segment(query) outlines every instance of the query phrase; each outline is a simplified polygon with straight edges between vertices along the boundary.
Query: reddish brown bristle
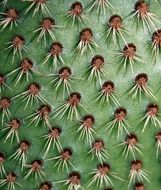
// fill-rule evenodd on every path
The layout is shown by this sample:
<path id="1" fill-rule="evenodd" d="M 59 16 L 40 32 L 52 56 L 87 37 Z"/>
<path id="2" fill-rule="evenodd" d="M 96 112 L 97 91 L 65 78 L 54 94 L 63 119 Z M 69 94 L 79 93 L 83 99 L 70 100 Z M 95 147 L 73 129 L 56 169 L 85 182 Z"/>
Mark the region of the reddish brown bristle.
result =
<path id="1" fill-rule="evenodd" d="M 66 161 L 71 159 L 72 154 L 73 154 L 71 149 L 67 148 L 65 148 L 61 153 L 61 158 Z"/>
<path id="2" fill-rule="evenodd" d="M 49 115 L 51 111 L 51 107 L 48 105 L 44 105 L 40 107 L 39 112 L 43 118 Z"/>
<path id="3" fill-rule="evenodd" d="M 154 116 L 158 113 L 159 109 L 158 105 L 156 104 L 149 104 L 148 106 L 147 104 L 146 113 L 148 113 L 148 115 L 153 116 Z"/>
<path id="4" fill-rule="evenodd" d="M 27 71 L 31 71 L 31 70 L 33 66 L 33 65 L 32 61 L 26 58 L 21 61 L 21 66 L 20 64 L 21 70 L 25 73 L 29 72 Z"/>
<path id="5" fill-rule="evenodd" d="M 116 119 L 120 121 L 124 120 L 127 114 L 127 110 L 124 108 L 119 108 L 115 110 L 114 115 Z"/>
<path id="6" fill-rule="evenodd" d="M 63 49 L 63 45 L 62 44 L 58 42 L 55 42 L 51 45 L 50 52 L 53 56 L 57 56 L 61 54 Z"/>
<path id="7" fill-rule="evenodd" d="M 0 100 L 0 109 L 6 109 L 10 107 L 11 103 L 11 102 L 10 98 L 4 97 Z"/>
<path id="8" fill-rule="evenodd" d="M 114 15 L 110 17 L 109 22 L 110 27 L 111 27 L 117 30 L 121 28 L 122 28 L 122 18 L 118 15 Z"/>
<path id="9" fill-rule="evenodd" d="M 40 186 L 39 190 L 51 190 L 52 188 L 52 186 L 50 182 L 43 182 Z"/>
<path id="10" fill-rule="evenodd" d="M 8 9 L 6 13 L 6 17 L 13 19 L 11 20 L 16 20 L 17 19 L 19 14 L 17 10 L 15 9 Z"/>
<path id="11" fill-rule="evenodd" d="M 161 29 L 157 30 L 152 34 L 152 41 L 154 44 L 159 46 L 160 48 L 161 44 Z"/>
<path id="12" fill-rule="evenodd" d="M 157 141 L 158 140 L 160 143 L 161 141 L 161 131 L 160 132 L 159 131 L 155 137 Z"/>
<path id="13" fill-rule="evenodd" d="M 93 57 L 91 63 L 92 67 L 94 67 L 98 70 L 99 70 L 103 67 L 104 63 L 104 57 L 100 55 L 97 55 Z"/>
<path id="14" fill-rule="evenodd" d="M 59 138 L 62 131 L 60 128 L 55 128 L 57 127 L 53 128 L 52 129 L 50 132 L 51 135 L 53 139 L 58 139 Z"/>
<path id="15" fill-rule="evenodd" d="M 41 3 L 45 3 L 49 0 L 34 0 L 35 2 L 41 4 Z"/>
<path id="16" fill-rule="evenodd" d="M 70 183 L 74 185 L 79 185 L 80 183 L 81 176 L 80 175 L 78 172 L 72 172 L 71 174 L 70 172 L 69 179 Z"/>
<path id="17" fill-rule="evenodd" d="M 130 44 L 125 45 L 123 49 L 123 55 L 128 58 L 133 59 L 135 57 L 136 53 L 136 46 L 132 43 L 128 43 Z"/>
<path id="18" fill-rule="evenodd" d="M 15 48 L 19 48 L 23 46 L 25 42 L 25 39 L 21 36 L 15 36 L 12 41 L 12 43 Z"/>
<path id="19" fill-rule="evenodd" d="M 69 102 L 71 106 L 76 106 L 80 103 L 81 97 L 80 93 L 74 92 L 75 93 L 71 93 L 68 99 L 68 103 Z"/>
<path id="20" fill-rule="evenodd" d="M 32 163 L 32 170 L 36 172 L 41 170 L 43 165 L 43 162 L 40 160 L 34 160 Z"/>
<path id="21" fill-rule="evenodd" d="M 25 141 L 21 141 L 20 144 L 20 149 L 25 152 L 26 151 L 29 149 L 30 145 L 30 143 L 28 141 L 24 140 Z"/>
<path id="22" fill-rule="evenodd" d="M 5 83 L 6 79 L 4 75 L 2 74 L 0 74 L 0 86 L 1 86 Z"/>
<path id="23" fill-rule="evenodd" d="M 87 115 L 83 117 L 82 122 L 84 125 L 84 127 L 88 128 L 92 128 L 95 122 L 95 118 L 91 115 Z"/>
<path id="24" fill-rule="evenodd" d="M 128 145 L 135 146 L 137 144 L 138 140 L 136 135 L 135 134 L 131 134 L 126 136 L 126 141 Z"/>
<path id="25" fill-rule="evenodd" d="M 7 181 L 10 183 L 14 183 L 15 182 L 17 177 L 15 173 L 11 172 L 7 175 Z"/>
<path id="26" fill-rule="evenodd" d="M 86 42 L 87 43 L 91 42 L 93 35 L 93 33 L 91 29 L 90 28 L 87 28 L 83 29 L 80 33 L 80 41 Z"/>
<path id="27" fill-rule="evenodd" d="M 142 161 L 140 160 L 134 160 L 136 161 L 132 161 L 131 164 L 131 169 L 134 170 L 138 171 L 142 169 Z"/>
<path id="28" fill-rule="evenodd" d="M 135 78 L 135 83 L 141 87 L 143 87 L 147 85 L 148 79 L 148 75 L 145 73 L 142 73 L 138 74 Z"/>
<path id="29" fill-rule="evenodd" d="M 102 86 L 102 91 L 106 93 L 106 94 L 110 94 L 114 92 L 115 88 L 115 86 L 113 82 L 111 81 L 105 81 Z"/>
<path id="30" fill-rule="evenodd" d="M 144 190 L 145 188 L 144 189 L 144 184 L 142 183 L 136 183 L 135 186 L 135 190 Z"/>
<path id="31" fill-rule="evenodd" d="M 36 83 L 33 83 L 29 85 L 28 88 L 29 93 L 33 95 L 37 95 L 40 91 L 41 89 L 40 85 Z"/>
<path id="32" fill-rule="evenodd" d="M 51 18 L 44 18 L 41 23 L 42 24 L 40 24 L 43 29 L 48 30 L 52 29 L 55 24 L 55 20 Z"/>
<path id="33" fill-rule="evenodd" d="M 59 72 L 59 78 L 63 80 L 65 80 L 69 79 L 72 73 L 71 69 L 68 67 L 64 67 L 60 69 Z"/>
<path id="34" fill-rule="evenodd" d="M 143 0 L 139 0 L 139 1 L 135 3 L 135 7 L 134 7 L 136 12 L 137 10 L 141 16 L 145 16 L 147 13 L 148 11 L 149 13 L 149 5 Z"/>
<path id="35" fill-rule="evenodd" d="M 107 175 L 109 173 L 110 169 L 110 165 L 106 163 L 104 163 L 99 165 L 98 164 L 97 170 L 98 168 L 98 172 L 103 176 Z"/>
<path id="36" fill-rule="evenodd" d="M 94 140 L 96 141 L 92 143 L 92 148 L 97 151 L 99 151 L 103 149 L 104 147 L 104 142 L 101 140 Z"/>
<path id="37" fill-rule="evenodd" d="M 74 2 L 71 6 L 71 9 L 70 10 L 72 14 L 76 16 L 80 16 L 81 15 L 83 11 L 83 7 L 81 3 L 77 1 L 78 2 Z"/>
<path id="38" fill-rule="evenodd" d="M 4 163 L 3 162 L 5 161 L 5 156 L 1 151 L 0 154 L 0 165 Z"/>
<path id="39" fill-rule="evenodd" d="M 18 119 L 12 119 L 10 122 L 10 128 L 12 128 L 14 130 L 18 129 L 21 125 L 21 121 Z"/>

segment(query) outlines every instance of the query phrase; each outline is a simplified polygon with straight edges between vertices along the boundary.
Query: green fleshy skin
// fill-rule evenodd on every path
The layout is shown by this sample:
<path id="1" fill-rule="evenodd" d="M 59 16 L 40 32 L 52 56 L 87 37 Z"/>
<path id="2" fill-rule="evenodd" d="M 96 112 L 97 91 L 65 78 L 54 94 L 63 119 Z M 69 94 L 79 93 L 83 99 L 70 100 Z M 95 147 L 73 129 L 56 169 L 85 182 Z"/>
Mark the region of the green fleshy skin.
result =
<path id="1" fill-rule="evenodd" d="M 31 164 L 33 160 L 43 159 L 43 170 L 46 174 L 43 180 L 51 182 L 54 190 L 65 190 L 69 187 L 63 183 L 54 183 L 62 180 L 66 180 L 71 172 L 76 171 L 80 173 L 81 177 L 81 184 L 82 188 L 90 190 L 102 190 L 111 187 L 103 183 L 101 187 L 95 183 L 88 187 L 93 177 L 91 173 L 100 163 L 96 157 L 92 161 L 92 156 L 88 153 L 90 150 L 90 145 L 86 139 L 80 140 L 77 132 L 80 122 L 75 119 L 72 121 L 65 116 L 60 118 L 61 114 L 56 117 L 56 109 L 64 103 L 68 97 L 67 93 L 63 96 L 62 88 L 59 91 L 49 82 L 55 78 L 49 75 L 58 73 L 59 69 L 65 66 L 70 67 L 74 78 L 71 84 L 72 92 L 79 92 L 81 95 L 81 103 L 86 109 L 80 108 L 80 119 L 86 115 L 93 115 L 95 119 L 94 129 L 96 133 L 93 138 L 103 140 L 106 148 L 105 152 L 110 155 L 103 161 L 107 163 L 111 166 L 111 172 L 116 172 L 118 177 L 124 180 L 110 177 L 114 185 L 113 189 L 124 190 L 128 188 L 130 167 L 131 162 L 134 158 L 130 153 L 126 160 L 124 155 L 122 155 L 123 147 L 117 145 L 124 141 L 127 134 L 124 130 L 123 133 L 117 140 L 117 129 L 114 129 L 112 133 L 106 130 L 106 124 L 113 119 L 114 110 L 118 107 L 114 104 L 101 104 L 96 101 L 101 88 L 98 80 L 94 81 L 90 81 L 86 75 L 92 59 L 95 55 L 99 55 L 103 56 L 105 61 L 104 70 L 108 76 L 102 75 L 101 81 L 102 85 L 107 79 L 113 81 L 116 87 L 116 96 L 121 106 L 127 109 L 127 115 L 126 119 L 131 127 L 127 126 L 128 131 L 137 135 L 139 143 L 143 145 L 142 151 L 143 155 L 136 153 L 136 159 L 143 161 L 143 170 L 147 170 L 148 176 L 151 183 L 143 180 L 146 190 L 159 190 L 161 186 L 161 174 L 160 165 L 161 149 L 156 159 L 156 141 L 155 136 L 161 130 L 158 123 L 156 127 L 149 121 L 143 133 L 144 123 L 140 121 L 145 115 L 146 106 L 150 103 L 155 103 L 161 108 L 160 95 L 161 91 L 160 86 L 160 55 L 158 54 L 154 65 L 154 60 L 152 56 L 151 49 L 148 45 L 151 41 L 154 30 L 153 26 L 149 30 L 133 24 L 133 20 L 128 14 L 134 10 L 134 5 L 136 1 L 130 0 L 123 0 L 121 1 L 109 0 L 113 7 L 109 9 L 105 9 L 105 16 L 103 13 L 99 14 L 95 8 L 92 12 L 88 12 L 91 1 L 80 0 L 84 8 L 82 20 L 85 22 L 72 25 L 72 21 L 67 21 L 66 17 L 71 5 L 75 1 L 67 0 L 62 0 L 48 1 L 47 6 L 51 14 L 39 12 L 33 15 L 34 6 L 26 15 L 25 12 L 32 2 L 9 0 L 5 6 L 0 6 L 0 12 L 4 12 L 10 8 L 15 8 L 19 13 L 18 21 L 18 26 L 13 25 L 12 29 L 8 26 L 4 29 L 0 31 L 0 74 L 7 75 L 20 66 L 21 58 L 17 55 L 12 62 L 12 54 L 5 50 L 8 46 L 7 42 L 10 42 L 16 34 L 25 38 L 25 45 L 29 50 L 22 52 L 22 57 L 32 60 L 33 64 L 33 72 L 28 81 L 23 76 L 16 86 L 16 72 L 8 76 L 6 82 L 9 88 L 5 86 L 1 93 L 1 97 L 7 97 L 13 98 L 10 109 L 9 119 L 5 117 L 3 124 L 0 125 L 0 152 L 5 153 L 5 158 L 4 167 L 7 173 L 11 171 L 16 173 L 17 177 L 17 181 L 21 186 L 15 184 L 16 190 L 35 190 L 40 188 L 41 181 L 38 177 L 37 181 L 32 174 L 28 179 L 23 179 L 29 170 L 26 166 L 21 171 L 21 164 L 12 158 L 8 159 L 17 151 L 18 143 L 15 137 L 12 144 L 10 138 L 4 143 L 7 135 L 6 131 L 2 131 L 11 119 L 16 118 L 21 120 L 21 126 L 18 130 L 19 141 L 26 140 L 31 143 L 27 164 Z M 40 122 L 37 126 L 34 123 L 30 124 L 29 116 L 37 111 L 42 104 L 41 101 L 36 102 L 31 106 L 30 102 L 25 110 L 25 104 L 20 97 L 14 98 L 17 95 L 25 91 L 30 83 L 38 83 L 41 87 L 41 96 L 46 99 L 52 110 L 50 116 L 50 123 L 52 127 L 59 127 L 63 130 L 60 136 L 60 141 L 63 148 L 71 148 L 72 152 L 71 162 L 75 168 L 69 167 L 69 173 L 65 169 L 58 171 L 55 166 L 56 160 L 47 161 L 51 158 L 59 155 L 57 148 L 50 148 L 45 158 L 43 158 L 45 151 L 43 150 L 46 140 L 42 137 L 48 133 L 49 128 Z M 123 19 L 123 27 L 128 32 L 123 34 L 126 42 L 135 44 L 137 50 L 137 54 L 141 60 L 133 64 L 133 68 L 134 72 L 132 73 L 129 64 L 126 71 L 116 54 L 122 50 L 125 45 L 124 41 L 119 37 L 119 43 L 114 44 L 113 38 L 109 45 L 104 35 L 107 22 L 112 15 L 119 14 Z M 146 73 L 148 76 L 148 84 L 158 102 L 151 96 L 147 99 L 145 95 L 139 101 L 139 96 L 134 100 L 129 94 L 129 90 L 133 85 L 135 76 L 140 73 Z M 79 34 L 83 28 L 88 28 L 92 29 L 94 42 L 96 43 L 93 49 L 93 54 L 89 51 L 73 56 L 79 39 Z M 54 19 L 57 27 L 53 29 L 55 40 L 48 38 L 46 44 L 43 38 L 38 42 L 37 40 L 38 34 L 33 32 L 39 27 L 42 18 L 50 17 Z M 56 69 L 52 64 L 52 60 L 42 64 L 53 42 L 57 41 L 63 44 L 63 48 L 62 57 L 65 63 L 58 64 Z M 154 0 L 149 2 L 150 6 L 150 12 L 154 13 L 159 21 L 161 20 L 160 2 Z M 157 29 L 161 28 L 161 24 L 154 21 Z M 130 190 L 134 189 L 134 181 L 129 186 Z M 0 187 L 3 190 L 7 189 L 6 185 Z M 3 173 L 0 179 L 6 179 Z M 2 109 L 0 118 L 2 121 Z M 0 18 L 5 18 L 2 14 Z M 158 119 L 161 121 L 159 114 Z"/>

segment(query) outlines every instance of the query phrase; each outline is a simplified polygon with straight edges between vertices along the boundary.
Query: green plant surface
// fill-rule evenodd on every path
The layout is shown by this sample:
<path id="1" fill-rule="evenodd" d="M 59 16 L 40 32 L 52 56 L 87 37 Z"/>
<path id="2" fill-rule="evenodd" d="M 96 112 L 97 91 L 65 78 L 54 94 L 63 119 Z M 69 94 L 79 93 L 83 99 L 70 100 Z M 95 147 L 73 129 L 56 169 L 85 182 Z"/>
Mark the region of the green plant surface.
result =
<path id="1" fill-rule="evenodd" d="M 28 83 L 24 78 L 15 87 L 14 74 L 8 77 L 6 83 L 11 89 L 5 88 L 1 93 L 1 97 L 13 97 L 25 91 L 28 85 L 34 82 L 40 84 L 41 88 L 41 95 L 48 101 L 52 108 L 51 121 L 51 126 L 60 126 L 62 129 L 60 140 L 63 148 L 70 147 L 73 151 L 72 162 L 76 169 L 69 168 L 70 172 L 62 171 L 57 171 L 54 165 L 56 161 L 47 161 L 47 159 L 58 155 L 58 151 L 51 148 L 44 160 L 43 159 L 43 149 L 45 142 L 42 136 L 46 134 L 49 129 L 42 124 L 36 126 L 33 124 L 29 125 L 27 117 L 33 113 L 42 105 L 40 102 L 28 107 L 24 111 L 24 105 L 19 98 L 13 99 L 10 111 L 11 113 L 10 118 L 18 118 L 22 121 L 22 125 L 18 130 L 20 140 L 27 140 L 31 142 L 30 155 L 28 161 L 29 165 L 33 160 L 42 159 L 44 163 L 44 171 L 46 175 L 43 181 L 50 181 L 53 185 L 53 189 L 58 190 L 64 190 L 68 188 L 61 183 L 53 183 L 62 180 L 67 179 L 69 173 L 73 171 L 78 171 L 81 176 L 81 183 L 84 189 L 93 190 L 99 189 L 103 190 L 106 186 L 98 187 L 94 185 L 87 187 L 92 178 L 91 171 L 96 168 L 100 162 L 96 159 L 93 160 L 89 154 L 90 146 L 86 141 L 79 140 L 79 136 L 76 131 L 79 126 L 79 121 L 71 121 L 65 117 L 54 117 L 54 110 L 66 100 L 60 92 L 57 96 L 56 90 L 53 86 L 49 84 L 51 78 L 46 76 L 57 72 L 63 65 L 56 68 L 49 67 L 49 62 L 42 64 L 43 60 L 53 41 L 49 39 L 46 45 L 43 39 L 38 43 L 34 32 L 43 18 L 51 16 L 59 27 L 54 30 L 56 41 L 63 43 L 63 58 L 66 66 L 71 67 L 74 77 L 79 78 L 74 80 L 72 85 L 73 91 L 79 92 L 82 96 L 82 104 L 86 106 L 88 112 L 81 110 L 81 117 L 88 114 L 92 114 L 95 118 L 95 123 L 94 127 L 96 132 L 95 139 L 103 139 L 108 152 L 110 156 L 106 161 L 111 166 L 111 170 L 118 173 L 119 177 L 125 180 L 124 182 L 117 179 L 113 179 L 114 186 L 113 189 L 123 190 L 128 189 L 128 178 L 132 156 L 129 156 L 126 160 L 122 153 L 122 147 L 116 146 L 125 139 L 126 133 L 117 141 L 116 130 L 112 134 L 105 132 L 106 128 L 105 123 L 109 122 L 113 117 L 114 110 L 118 107 L 109 105 L 102 105 L 95 101 L 100 88 L 99 82 L 94 83 L 86 79 L 84 75 L 88 68 L 91 60 L 94 55 L 102 55 L 106 61 L 105 69 L 108 74 L 108 80 L 112 80 L 115 84 L 118 99 L 122 107 L 127 108 L 127 119 L 131 127 L 127 129 L 132 133 L 135 133 L 143 147 L 142 151 L 143 155 L 138 154 L 136 158 L 142 160 L 144 168 L 149 171 L 148 176 L 151 183 L 145 182 L 145 190 L 160 190 L 161 186 L 161 179 L 160 154 L 158 159 L 156 159 L 155 135 L 160 131 L 159 126 L 156 127 L 150 122 L 142 134 L 143 124 L 140 119 L 145 115 L 145 110 L 148 103 L 157 103 L 161 108 L 160 95 L 161 94 L 160 83 L 161 79 L 160 75 L 161 69 L 159 55 L 155 64 L 153 65 L 152 56 L 147 49 L 147 42 L 151 40 L 151 37 L 154 30 L 148 31 L 141 28 L 136 29 L 131 20 L 127 15 L 132 11 L 136 1 L 132 0 L 124 0 L 120 1 L 114 0 L 110 1 L 114 8 L 110 12 L 107 8 L 105 15 L 101 14 L 98 21 L 98 15 L 94 9 L 94 13 L 88 13 L 86 8 L 90 1 L 80 0 L 85 8 L 84 12 L 85 16 L 84 24 L 77 27 L 66 23 L 64 18 L 74 0 L 49 1 L 48 5 L 51 15 L 39 13 L 32 17 L 32 11 L 25 15 L 25 11 L 30 3 L 16 0 L 8 0 L 7 5 L 0 7 L 0 12 L 4 12 L 9 8 L 15 8 L 20 13 L 18 27 L 14 26 L 11 31 L 8 26 L 0 32 L 0 73 L 6 75 L 18 67 L 21 60 L 17 56 L 12 64 L 12 56 L 5 50 L 7 43 L 16 35 L 22 35 L 25 39 L 25 44 L 29 50 L 23 53 L 23 58 L 28 58 L 32 60 L 34 64 L 34 72 Z M 137 48 L 137 52 L 143 62 L 134 65 L 134 73 L 129 69 L 126 74 L 122 67 L 119 71 L 119 62 L 115 54 L 124 47 L 124 43 L 120 39 L 120 44 L 114 44 L 108 45 L 103 35 L 104 30 L 104 26 L 112 14 L 119 14 L 123 19 L 124 28 L 129 32 L 125 36 L 127 43 L 134 43 Z M 16 151 L 18 144 L 15 138 L 12 144 L 9 139 L 5 144 L 6 132 L 0 131 L 0 152 L 4 153 L 6 157 L 4 165 L 7 172 L 12 171 L 16 173 L 18 177 L 17 180 L 23 187 L 16 186 L 16 190 L 34 190 L 38 189 L 42 181 L 36 180 L 32 177 L 25 179 L 24 178 L 28 170 L 26 167 L 22 173 L 20 164 L 16 161 L 8 158 Z M 133 81 L 136 75 L 143 72 L 148 74 L 149 79 L 148 83 L 153 91 L 158 101 L 157 102 L 152 98 L 147 99 L 143 96 L 141 101 L 133 99 L 129 96 L 127 90 L 133 85 Z M 99 47 L 94 49 L 93 53 L 84 54 L 72 60 L 73 51 L 75 45 L 79 39 L 79 32 L 86 27 L 92 28 L 94 38 Z M 158 1 L 154 0 L 150 2 L 150 10 L 157 15 L 159 22 L 161 19 L 161 6 Z M 4 128 L 5 124 L 1 124 L 0 130 Z M 5 186 L 0 186 L 0 189 L 5 190 Z M 129 189 L 132 190 L 135 186 L 131 186 Z M 6 118 L 5 123 L 10 122 Z M 103 78 L 102 83 L 107 79 Z"/>

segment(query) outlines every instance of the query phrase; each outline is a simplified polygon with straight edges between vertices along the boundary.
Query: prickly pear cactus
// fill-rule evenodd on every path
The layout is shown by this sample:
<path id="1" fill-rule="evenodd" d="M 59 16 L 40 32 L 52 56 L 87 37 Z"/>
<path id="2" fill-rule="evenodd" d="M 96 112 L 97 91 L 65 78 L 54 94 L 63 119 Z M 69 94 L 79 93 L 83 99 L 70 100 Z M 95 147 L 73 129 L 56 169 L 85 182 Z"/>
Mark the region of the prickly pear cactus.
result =
<path id="1" fill-rule="evenodd" d="M 161 129 L 160 75 L 161 21 L 161 4 L 159 0 L 144 1 L 124 0 L 120 1 L 114 0 L 82 0 L 78 1 L 68 0 L 1 0 L 0 9 L 0 145 L 0 190 L 17 190 L 80 190 L 118 190 L 157 190 L 161 189 L 161 169 L 160 165 L 161 153 Z"/>

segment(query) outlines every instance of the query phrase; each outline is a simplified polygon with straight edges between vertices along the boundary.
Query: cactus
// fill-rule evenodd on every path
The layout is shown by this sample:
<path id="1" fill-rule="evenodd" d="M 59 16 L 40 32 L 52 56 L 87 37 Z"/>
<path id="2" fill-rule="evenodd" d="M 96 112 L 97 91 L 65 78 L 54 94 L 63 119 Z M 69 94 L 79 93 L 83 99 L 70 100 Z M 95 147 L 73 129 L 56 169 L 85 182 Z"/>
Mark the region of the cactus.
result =
<path id="1" fill-rule="evenodd" d="M 126 190 L 159 190 L 161 186 L 161 173 L 160 166 L 161 150 L 160 73 L 161 25 L 161 2 L 157 0 L 124 0 L 120 1 L 114 0 L 91 0 L 87 1 L 61 0 L 1 0 L 0 5 L 0 129 L 0 189 L 17 190 L 79 190 L 83 189 L 90 190 Z"/>

